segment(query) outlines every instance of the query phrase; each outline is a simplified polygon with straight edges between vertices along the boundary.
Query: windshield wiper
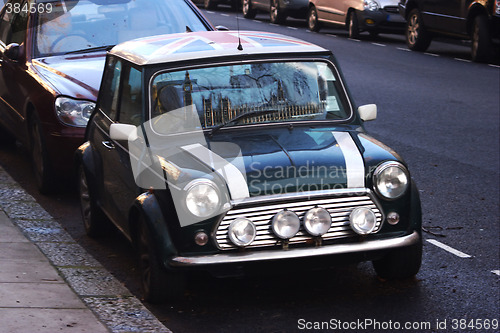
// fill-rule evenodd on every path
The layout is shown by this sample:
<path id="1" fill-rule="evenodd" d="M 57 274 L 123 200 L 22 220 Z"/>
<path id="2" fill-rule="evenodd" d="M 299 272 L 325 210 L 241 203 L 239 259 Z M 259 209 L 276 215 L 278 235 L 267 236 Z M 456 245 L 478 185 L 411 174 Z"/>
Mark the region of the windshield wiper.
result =
<path id="1" fill-rule="evenodd" d="M 77 50 L 66 52 L 63 54 L 76 54 L 89 52 L 98 51 L 108 51 L 112 49 L 115 45 L 102 45 L 104 46 L 100 46 L 89 48 Z"/>
<path id="2" fill-rule="evenodd" d="M 218 125 L 212 128 L 209 134 L 211 136 L 222 128 L 230 124 L 237 122 L 237 121 L 248 117 L 262 115 L 260 114 L 274 113 L 278 112 L 281 110 L 272 109 L 268 109 L 266 110 L 257 110 L 241 114 L 224 123 Z"/>

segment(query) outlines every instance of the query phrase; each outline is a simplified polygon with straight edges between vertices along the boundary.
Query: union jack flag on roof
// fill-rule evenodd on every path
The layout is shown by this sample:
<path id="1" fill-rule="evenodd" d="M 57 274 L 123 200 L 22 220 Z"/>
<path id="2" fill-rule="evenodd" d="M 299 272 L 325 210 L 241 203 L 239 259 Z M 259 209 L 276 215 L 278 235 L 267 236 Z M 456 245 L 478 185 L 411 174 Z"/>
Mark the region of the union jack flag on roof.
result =
<path id="1" fill-rule="evenodd" d="M 111 53 L 122 57 L 141 65 L 209 57 L 227 56 L 241 54 L 257 54 L 279 52 L 311 52 L 326 51 L 325 49 L 305 41 L 287 36 L 273 33 L 249 31 L 206 31 L 204 32 L 193 32 L 147 37 L 126 42 L 118 45 L 112 49 Z M 242 50 L 237 49 L 241 42 Z"/>

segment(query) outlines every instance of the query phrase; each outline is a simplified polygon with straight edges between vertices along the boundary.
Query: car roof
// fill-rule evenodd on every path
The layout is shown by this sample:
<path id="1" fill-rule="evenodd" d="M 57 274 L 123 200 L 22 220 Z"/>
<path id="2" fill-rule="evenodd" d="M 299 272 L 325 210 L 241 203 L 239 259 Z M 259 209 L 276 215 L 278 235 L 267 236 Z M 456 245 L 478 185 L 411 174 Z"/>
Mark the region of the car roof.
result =
<path id="1" fill-rule="evenodd" d="M 305 41 L 284 35 L 266 32 L 246 31 L 205 31 L 201 32 L 191 32 L 153 36 L 125 42 L 115 46 L 109 53 L 118 56 L 138 65 L 146 65 L 173 62 L 177 61 L 241 55 L 253 55 L 279 53 L 309 53 L 313 52 L 322 53 L 330 51 Z M 238 50 L 239 40 L 243 49 Z"/>

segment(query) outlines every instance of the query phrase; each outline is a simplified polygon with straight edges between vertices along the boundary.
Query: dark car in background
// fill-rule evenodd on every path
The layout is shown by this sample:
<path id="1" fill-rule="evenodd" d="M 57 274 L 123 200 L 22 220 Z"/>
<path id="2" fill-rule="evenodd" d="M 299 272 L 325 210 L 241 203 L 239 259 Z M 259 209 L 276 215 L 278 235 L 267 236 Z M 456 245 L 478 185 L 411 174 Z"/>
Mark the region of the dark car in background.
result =
<path id="1" fill-rule="evenodd" d="M 85 229 L 90 237 L 106 232 L 106 217 L 134 244 L 138 252 L 145 300 L 156 302 L 184 296 L 185 275 L 191 270 L 206 270 L 217 276 L 260 274 L 270 269 L 299 270 L 330 267 L 341 262 L 372 261 L 377 275 L 387 279 L 410 278 L 419 271 L 422 253 L 421 214 L 419 193 L 406 164 L 397 153 L 364 132 L 363 122 L 376 119 L 377 109 L 373 104 L 355 108 L 333 54 L 328 50 L 301 40 L 279 34 L 245 31 L 210 31 L 167 35 L 131 41 L 118 45 L 109 52 L 96 108 L 89 121 L 86 141 L 76 153 L 79 167 L 81 207 Z"/>
<path id="2" fill-rule="evenodd" d="M 366 31 L 375 36 L 380 32 L 403 33 L 405 21 L 399 16 L 398 9 L 398 0 L 309 0 L 309 6 L 307 18 L 308 22 L 308 26 L 311 31 L 318 31 L 325 25 L 345 27 L 348 31 L 350 38 L 358 38 L 361 32 Z"/>
<path id="3" fill-rule="evenodd" d="M 30 150 L 39 190 L 46 192 L 56 185 L 60 175 L 67 175 L 71 172 L 74 151 L 82 143 L 88 119 L 94 108 L 104 66 L 106 51 L 123 41 L 146 36 L 198 30 L 214 30 L 211 25 L 190 1 L 180 0 L 84 0 L 76 1 L 8 0 L 0 13 L 0 131 L 12 135 Z"/>
<path id="4" fill-rule="evenodd" d="M 471 40 L 471 57 L 473 61 L 483 62 L 488 60 L 493 55 L 494 45 L 500 43 L 500 1 L 494 0 L 475 1 L 471 0 L 463 1 L 439 1 L 417 0 L 404 0 L 399 3 L 400 14 L 407 20 L 406 35 L 406 43 L 411 50 L 418 51 L 426 51 L 435 36 L 443 36 L 462 39 Z"/>
<path id="5" fill-rule="evenodd" d="M 305 18 L 307 13 L 308 0 L 242 0 L 242 8 L 243 16 L 250 19 L 254 18 L 259 11 L 270 13 L 270 23 L 283 24 L 288 16 L 301 19 Z"/>

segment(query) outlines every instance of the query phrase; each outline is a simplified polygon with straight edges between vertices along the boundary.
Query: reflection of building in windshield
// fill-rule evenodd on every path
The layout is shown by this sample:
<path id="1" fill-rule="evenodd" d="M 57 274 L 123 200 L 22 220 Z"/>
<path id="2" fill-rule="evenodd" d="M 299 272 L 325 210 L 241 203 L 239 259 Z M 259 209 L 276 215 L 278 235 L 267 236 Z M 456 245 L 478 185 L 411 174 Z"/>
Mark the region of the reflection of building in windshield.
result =
<path id="1" fill-rule="evenodd" d="M 305 62 L 284 62 L 282 63 L 262 63 L 212 67 L 159 74 L 154 79 L 152 89 L 152 104 L 151 117 L 153 118 L 175 109 L 192 104 L 196 106 L 200 123 L 207 128 L 226 123 L 245 114 L 259 112 L 256 116 L 242 117 L 238 122 L 244 124 L 287 121 L 313 119 L 317 120 L 333 118 L 337 119 L 347 116 L 340 100 L 341 93 L 334 75 L 331 70 L 325 63 Z M 264 111 L 277 111 L 267 113 Z"/>

